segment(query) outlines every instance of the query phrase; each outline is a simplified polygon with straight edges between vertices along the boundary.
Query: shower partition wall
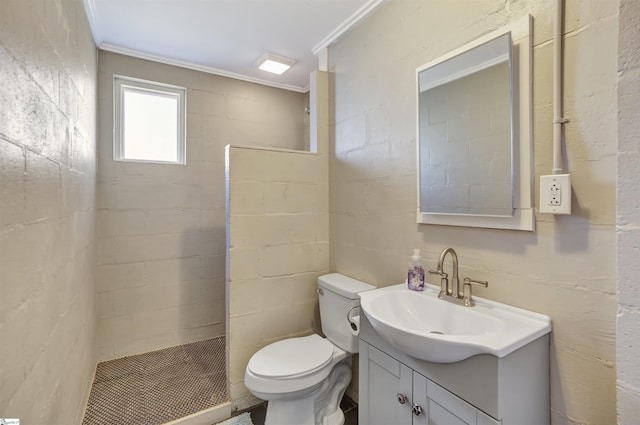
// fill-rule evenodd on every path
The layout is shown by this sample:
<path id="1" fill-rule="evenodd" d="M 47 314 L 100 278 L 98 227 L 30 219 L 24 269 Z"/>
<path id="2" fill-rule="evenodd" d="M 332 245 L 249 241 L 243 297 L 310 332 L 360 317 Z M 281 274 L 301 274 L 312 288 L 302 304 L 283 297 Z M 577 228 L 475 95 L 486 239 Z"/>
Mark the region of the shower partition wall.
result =
<path id="1" fill-rule="evenodd" d="M 227 294 L 230 395 L 235 404 L 244 405 L 243 398 L 251 396 L 243 383 L 245 368 L 250 357 L 263 346 L 283 338 L 310 334 L 320 329 L 316 284 L 318 276 L 328 272 L 329 257 L 328 244 L 328 182 L 326 154 L 231 147 L 227 148 L 227 186 L 228 230 L 227 255 L 228 261 Z"/>

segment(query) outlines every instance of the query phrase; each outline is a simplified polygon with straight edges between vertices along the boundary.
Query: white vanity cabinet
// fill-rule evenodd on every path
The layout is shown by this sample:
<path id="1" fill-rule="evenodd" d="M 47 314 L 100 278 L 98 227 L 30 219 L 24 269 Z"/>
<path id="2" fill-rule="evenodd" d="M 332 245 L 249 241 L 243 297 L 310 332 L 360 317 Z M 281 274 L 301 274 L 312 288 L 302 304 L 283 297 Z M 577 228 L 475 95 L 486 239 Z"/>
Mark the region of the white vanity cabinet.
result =
<path id="1" fill-rule="evenodd" d="M 363 314 L 361 321 L 359 368 L 359 424 L 366 425 L 545 425 L 550 424 L 549 399 L 549 375 L 548 334 L 502 358 L 489 355 L 478 355 L 456 363 L 435 363 L 417 359 L 403 353 L 380 337 Z"/>
<path id="2" fill-rule="evenodd" d="M 422 407 L 422 412 L 414 412 L 414 417 L 413 424 L 427 425 L 499 425 L 500 422 L 491 417 L 418 373 L 414 371 L 413 378 L 413 397 L 414 401 L 417 405 Z"/>
<path id="3" fill-rule="evenodd" d="M 412 411 L 411 404 L 413 389 L 413 370 L 391 357 L 365 343 L 360 343 L 360 349 L 359 360 L 360 364 L 359 369 L 359 424 L 378 425 L 412 424 Z M 402 394 L 407 397 L 403 404 L 401 398 Z"/>
<path id="4" fill-rule="evenodd" d="M 461 399 L 407 366 L 370 345 L 364 343 L 360 348 L 360 392 L 359 423 L 373 425 L 500 425 L 498 421 Z"/>

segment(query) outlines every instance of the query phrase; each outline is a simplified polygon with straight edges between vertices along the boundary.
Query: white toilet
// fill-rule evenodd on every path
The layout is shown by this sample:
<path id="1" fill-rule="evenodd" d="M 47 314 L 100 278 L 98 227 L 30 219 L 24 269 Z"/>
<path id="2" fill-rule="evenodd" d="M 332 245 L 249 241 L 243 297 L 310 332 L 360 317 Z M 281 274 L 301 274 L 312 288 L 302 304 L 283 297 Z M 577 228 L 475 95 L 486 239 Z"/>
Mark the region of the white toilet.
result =
<path id="1" fill-rule="evenodd" d="M 352 331 L 354 308 L 359 306 L 358 293 L 376 288 L 375 287 L 337 273 L 318 277 L 318 289 L 322 330 L 326 338 L 316 334 L 304 337 L 285 339 L 269 345 L 256 352 L 250 359 L 245 372 L 244 384 L 255 396 L 268 401 L 265 425 L 342 425 L 345 419 L 339 405 L 345 390 L 351 379 L 351 353 L 358 353 L 358 338 Z"/>

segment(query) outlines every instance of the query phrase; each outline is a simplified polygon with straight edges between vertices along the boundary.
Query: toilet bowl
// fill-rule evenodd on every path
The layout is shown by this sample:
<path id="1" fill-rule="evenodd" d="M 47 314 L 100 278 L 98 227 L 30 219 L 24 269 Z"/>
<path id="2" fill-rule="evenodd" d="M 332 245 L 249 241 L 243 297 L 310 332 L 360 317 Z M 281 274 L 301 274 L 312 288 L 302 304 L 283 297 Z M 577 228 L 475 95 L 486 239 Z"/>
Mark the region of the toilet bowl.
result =
<path id="1" fill-rule="evenodd" d="M 351 354 L 358 352 L 358 336 L 352 329 L 349 313 L 359 306 L 359 298 L 358 293 L 375 287 L 339 274 L 335 273 L 318 278 L 320 308 L 322 328 L 326 338 L 316 334 L 302 337 L 285 339 L 266 346 L 253 355 L 246 368 L 244 382 L 245 386 L 257 397 L 268 401 L 265 425 L 342 425 L 345 417 L 338 406 L 351 379 Z"/>

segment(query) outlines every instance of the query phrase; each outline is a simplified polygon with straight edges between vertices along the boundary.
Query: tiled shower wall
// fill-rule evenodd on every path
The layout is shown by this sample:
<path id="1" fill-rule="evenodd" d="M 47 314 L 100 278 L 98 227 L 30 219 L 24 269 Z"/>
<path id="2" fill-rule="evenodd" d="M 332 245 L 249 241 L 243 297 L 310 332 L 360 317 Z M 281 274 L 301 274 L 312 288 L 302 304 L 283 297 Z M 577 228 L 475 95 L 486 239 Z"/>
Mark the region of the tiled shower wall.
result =
<path id="1" fill-rule="evenodd" d="M 96 344 L 94 294 L 95 149 L 96 101 L 96 52 L 81 0 L 8 0 L 0 2 L 0 355 L 0 418 L 19 418 L 23 424 L 76 424 L 81 422 L 95 368 Z"/>
<path id="2" fill-rule="evenodd" d="M 415 69 L 500 26 L 531 13 L 533 17 L 533 121 L 536 176 L 551 173 L 552 145 L 552 30 L 553 0 L 509 1 L 478 0 L 459 2 L 428 0 L 391 0 L 372 13 L 365 21 L 329 49 L 330 68 L 333 72 L 335 138 L 330 153 L 331 269 L 381 286 L 402 282 L 412 248 L 422 248 L 427 266 L 434 267 L 441 249 L 450 246 L 458 251 L 461 275 L 489 281 L 489 289 L 478 288 L 477 295 L 550 315 L 553 321 L 551 349 L 551 412 L 553 424 L 616 424 L 616 198 L 618 1 L 614 0 L 566 0 L 565 38 L 565 114 L 570 120 L 565 129 L 568 170 L 573 174 L 573 216 L 536 215 L 536 233 L 416 224 Z"/>
<path id="3" fill-rule="evenodd" d="M 225 183 L 224 147 L 228 144 L 270 146 L 293 149 L 304 149 L 305 114 L 306 98 L 304 94 L 263 86 L 101 51 L 99 58 L 99 131 L 97 205 L 97 287 L 99 358 L 104 360 L 223 335 L 225 331 Z M 112 129 L 112 75 L 116 74 L 187 87 L 187 165 L 177 165 L 119 162 L 113 160 Z"/>
<path id="4" fill-rule="evenodd" d="M 317 278 L 328 271 L 329 255 L 328 228 L 328 194 L 327 157 L 325 153 L 320 154 L 270 151 L 251 148 L 229 147 L 229 162 L 228 180 L 229 190 L 229 230 L 228 325 L 229 375 L 231 400 L 238 400 L 249 394 L 243 383 L 245 369 L 250 357 L 262 347 L 283 338 L 306 335 L 320 329 L 317 290 Z M 318 151 L 326 152 L 326 142 Z"/>

